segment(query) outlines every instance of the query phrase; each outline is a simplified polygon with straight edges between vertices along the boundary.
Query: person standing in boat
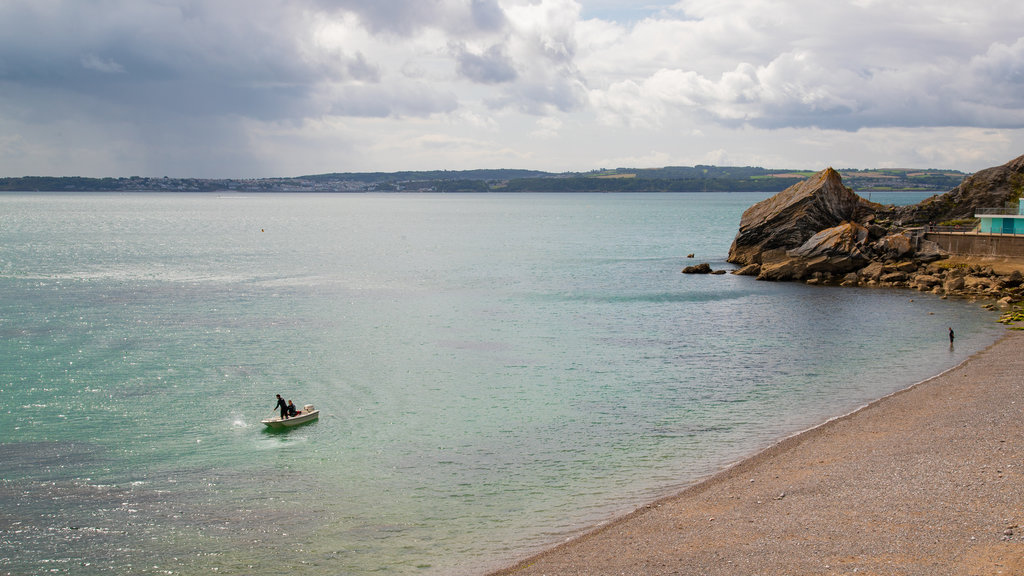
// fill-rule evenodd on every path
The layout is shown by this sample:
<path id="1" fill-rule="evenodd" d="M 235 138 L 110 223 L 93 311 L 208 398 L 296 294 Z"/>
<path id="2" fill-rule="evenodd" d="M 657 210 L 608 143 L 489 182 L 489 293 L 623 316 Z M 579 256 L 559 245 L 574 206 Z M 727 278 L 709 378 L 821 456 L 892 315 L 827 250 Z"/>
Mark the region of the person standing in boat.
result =
<path id="1" fill-rule="evenodd" d="M 280 417 L 282 420 L 288 418 L 288 408 L 287 404 L 280 394 L 276 394 L 277 400 L 276 408 L 280 408 Z"/>

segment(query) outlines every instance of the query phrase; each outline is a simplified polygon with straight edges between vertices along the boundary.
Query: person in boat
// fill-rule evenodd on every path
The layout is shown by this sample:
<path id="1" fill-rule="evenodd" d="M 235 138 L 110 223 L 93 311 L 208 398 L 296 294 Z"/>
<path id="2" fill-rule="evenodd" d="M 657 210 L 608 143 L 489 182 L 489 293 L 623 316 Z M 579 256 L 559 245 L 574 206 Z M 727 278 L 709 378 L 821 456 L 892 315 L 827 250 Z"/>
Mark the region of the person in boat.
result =
<path id="1" fill-rule="evenodd" d="M 280 409 L 280 419 L 284 419 L 288 418 L 288 406 L 284 399 L 282 398 L 280 394 L 277 394 L 277 403 L 275 407 Z"/>
<path id="2" fill-rule="evenodd" d="M 302 411 L 298 411 L 294 405 L 292 399 L 287 401 L 288 406 L 287 413 L 289 417 L 300 415 Z"/>

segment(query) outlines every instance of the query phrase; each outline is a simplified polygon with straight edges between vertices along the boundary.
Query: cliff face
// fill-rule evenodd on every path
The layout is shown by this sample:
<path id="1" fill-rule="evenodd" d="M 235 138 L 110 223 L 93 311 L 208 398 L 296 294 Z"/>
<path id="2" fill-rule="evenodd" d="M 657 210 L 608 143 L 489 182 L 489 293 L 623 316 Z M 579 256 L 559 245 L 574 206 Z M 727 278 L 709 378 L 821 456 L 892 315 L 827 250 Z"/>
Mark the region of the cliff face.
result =
<path id="1" fill-rule="evenodd" d="M 916 205 L 896 208 L 891 213 L 891 219 L 895 224 L 907 226 L 912 225 L 921 225 L 951 220 L 973 218 L 979 209 L 988 208 L 1002 208 L 1007 202 L 1019 198 L 1024 187 L 1024 155 L 1003 165 L 982 170 L 964 179 L 961 184 L 952 190 L 943 194 L 934 196 Z"/>
<path id="2" fill-rule="evenodd" d="M 748 208 L 742 215 L 739 232 L 730 248 L 728 261 L 739 265 L 761 264 L 761 254 L 774 249 L 789 249 L 798 247 L 819 232 L 856 218 L 862 213 L 869 213 L 871 204 L 843 185 L 841 177 L 835 170 L 829 168 L 816 174 L 810 178 Z"/>

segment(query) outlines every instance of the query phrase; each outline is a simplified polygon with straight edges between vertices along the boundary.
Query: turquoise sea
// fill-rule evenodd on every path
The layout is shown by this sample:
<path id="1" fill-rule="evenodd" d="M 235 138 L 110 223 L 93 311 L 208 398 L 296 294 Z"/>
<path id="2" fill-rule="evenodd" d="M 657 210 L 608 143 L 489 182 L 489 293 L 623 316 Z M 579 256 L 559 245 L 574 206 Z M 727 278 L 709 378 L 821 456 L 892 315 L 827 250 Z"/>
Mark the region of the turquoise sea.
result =
<path id="1" fill-rule="evenodd" d="M 6 193 L 0 204 L 0 574 L 342 575 L 483 574 L 692 483 L 783 438 L 952 367 L 997 339 L 1003 328 L 977 304 L 908 291 L 813 287 L 730 275 L 681 275 L 687 264 L 706 262 L 721 270 L 742 211 L 768 194 L 393 194 L 311 195 Z M 322 409 L 320 421 L 285 433 L 267 432 L 259 421 L 272 413 L 276 394 Z M 948 325 L 957 331 L 955 348 L 947 340 Z"/>

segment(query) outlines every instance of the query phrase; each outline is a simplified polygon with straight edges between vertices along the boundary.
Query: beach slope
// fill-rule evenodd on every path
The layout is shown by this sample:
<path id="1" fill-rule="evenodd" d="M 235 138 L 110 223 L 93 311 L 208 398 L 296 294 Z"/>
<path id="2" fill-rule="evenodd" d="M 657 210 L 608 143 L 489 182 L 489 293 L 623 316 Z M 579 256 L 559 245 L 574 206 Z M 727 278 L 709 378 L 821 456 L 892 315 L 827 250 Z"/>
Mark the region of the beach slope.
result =
<path id="1" fill-rule="evenodd" d="M 1024 575 L 1024 332 L 1009 331 L 1005 337 L 955 369 L 785 441 L 673 497 L 664 499 L 496 574 L 501 575 L 818 575 L 822 574 L 951 575 Z"/>

